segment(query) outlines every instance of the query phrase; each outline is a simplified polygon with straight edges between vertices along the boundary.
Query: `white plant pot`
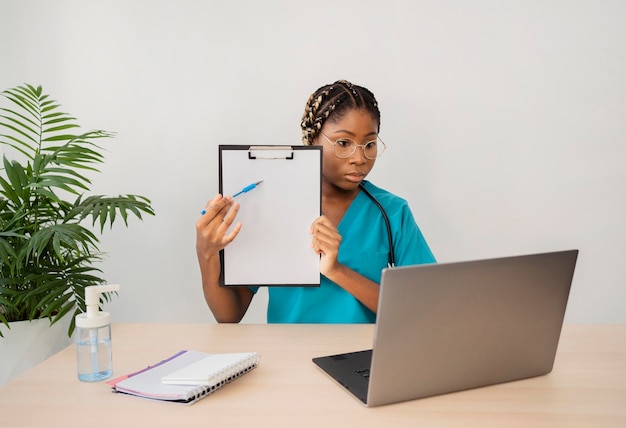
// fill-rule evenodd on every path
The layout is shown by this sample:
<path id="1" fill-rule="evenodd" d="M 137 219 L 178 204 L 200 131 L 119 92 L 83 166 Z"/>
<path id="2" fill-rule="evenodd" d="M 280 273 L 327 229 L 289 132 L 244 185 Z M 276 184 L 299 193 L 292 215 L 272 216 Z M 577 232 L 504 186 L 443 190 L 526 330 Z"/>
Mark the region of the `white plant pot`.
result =
<path id="1" fill-rule="evenodd" d="M 49 319 L 43 319 L 31 321 L 18 321 L 9 323 L 10 329 L 3 325 L 2 330 L 4 337 L 0 337 L 0 386 L 1 386 L 63 349 L 72 343 L 72 339 L 67 334 L 71 316 L 66 316 L 51 327 Z"/>

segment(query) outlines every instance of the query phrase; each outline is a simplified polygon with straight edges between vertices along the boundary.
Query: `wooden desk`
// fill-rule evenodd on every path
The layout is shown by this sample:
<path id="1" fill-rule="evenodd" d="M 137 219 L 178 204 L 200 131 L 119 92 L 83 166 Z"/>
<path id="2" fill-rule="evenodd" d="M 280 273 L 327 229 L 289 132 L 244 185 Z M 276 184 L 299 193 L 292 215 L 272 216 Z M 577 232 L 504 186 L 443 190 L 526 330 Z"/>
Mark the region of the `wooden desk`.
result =
<path id="1" fill-rule="evenodd" d="M 547 376 L 375 408 L 367 408 L 338 386 L 310 361 L 313 356 L 371 348 L 373 325 L 245 325 L 184 324 L 121 324 L 113 326 L 114 377 L 135 371 L 183 349 L 217 352 L 259 351 L 263 356 L 258 368 L 213 394 L 190 406 L 159 402 L 113 393 L 105 383 L 85 383 L 77 381 L 75 349 L 72 345 L 0 389 L 0 427 L 67 427 L 76 426 L 105 427 L 190 427 L 194 426 L 349 427 L 453 426 L 472 427 L 577 427 L 626 426 L 626 325 L 612 326 L 568 325 L 564 327 L 554 371 Z"/>

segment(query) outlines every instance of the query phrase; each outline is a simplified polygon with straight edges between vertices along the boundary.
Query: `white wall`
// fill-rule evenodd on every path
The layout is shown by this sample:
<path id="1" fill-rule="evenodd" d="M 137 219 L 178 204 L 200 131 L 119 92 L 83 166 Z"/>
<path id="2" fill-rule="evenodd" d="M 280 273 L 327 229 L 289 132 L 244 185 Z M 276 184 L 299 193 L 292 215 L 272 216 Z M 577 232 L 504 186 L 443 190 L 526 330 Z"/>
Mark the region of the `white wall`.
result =
<path id="1" fill-rule="evenodd" d="M 122 284 L 120 296 L 107 306 L 116 321 L 214 321 L 203 300 L 195 254 L 195 222 L 206 200 L 217 192 L 217 144 L 299 144 L 299 120 L 308 95 L 319 86 L 343 77 L 370 88 L 377 95 L 382 111 L 381 136 L 390 147 L 369 178 L 409 200 L 418 221 L 440 262 L 571 248 L 581 249 L 566 321 L 626 323 L 625 219 L 626 215 L 626 1 L 449 1 L 319 0 L 315 1 L 47 0 L 0 0 L 0 88 L 5 89 L 25 82 L 40 84 L 86 127 L 117 131 L 117 138 L 108 142 L 107 162 L 94 182 L 95 193 L 136 193 L 150 197 L 158 215 L 104 232 L 102 247 L 109 255 L 102 268 L 108 281 Z M 245 320 L 264 322 L 264 297 L 258 298 Z"/>

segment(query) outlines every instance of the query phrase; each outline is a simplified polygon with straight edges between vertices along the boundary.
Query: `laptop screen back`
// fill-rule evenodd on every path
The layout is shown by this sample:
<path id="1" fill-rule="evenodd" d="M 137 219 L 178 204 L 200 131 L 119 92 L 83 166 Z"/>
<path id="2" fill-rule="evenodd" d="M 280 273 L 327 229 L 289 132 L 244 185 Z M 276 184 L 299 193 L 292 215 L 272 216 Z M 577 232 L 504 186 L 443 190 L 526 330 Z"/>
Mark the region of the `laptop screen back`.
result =
<path id="1" fill-rule="evenodd" d="M 383 270 L 367 403 L 371 406 L 418 398 L 546 374 L 552 370 L 578 252 L 578 250 L 465 262 L 392 268 Z"/>

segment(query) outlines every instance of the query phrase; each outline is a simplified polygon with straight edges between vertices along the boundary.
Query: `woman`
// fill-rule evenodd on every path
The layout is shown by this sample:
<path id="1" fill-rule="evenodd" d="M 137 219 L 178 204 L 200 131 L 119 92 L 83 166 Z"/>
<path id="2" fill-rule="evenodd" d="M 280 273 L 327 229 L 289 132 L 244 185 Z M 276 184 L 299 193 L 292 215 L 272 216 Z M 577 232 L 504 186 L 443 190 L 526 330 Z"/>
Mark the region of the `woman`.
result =
<path id="1" fill-rule="evenodd" d="M 321 287 L 269 287 L 268 322 L 345 323 L 366 323 L 375 321 L 381 272 L 388 264 L 391 253 L 396 266 L 436 262 L 414 219 L 406 201 L 364 180 L 386 147 L 378 136 L 380 125 L 380 114 L 375 97 L 368 89 L 343 80 L 319 88 L 309 97 L 301 123 L 303 144 L 323 146 L 322 197 L 322 215 L 311 226 L 312 248 L 320 257 Z M 206 213 L 196 223 L 197 236 L 196 249 L 199 262 L 205 299 L 218 322 L 239 322 L 245 314 L 256 291 L 254 287 L 220 287 L 218 282 L 220 273 L 219 251 L 235 239 L 242 225 L 236 223 L 231 232 L 226 232 L 235 221 L 240 206 L 229 196 L 218 195 L 206 205 Z M 382 209 L 388 218 L 393 249 L 389 244 L 389 236 Z"/>

